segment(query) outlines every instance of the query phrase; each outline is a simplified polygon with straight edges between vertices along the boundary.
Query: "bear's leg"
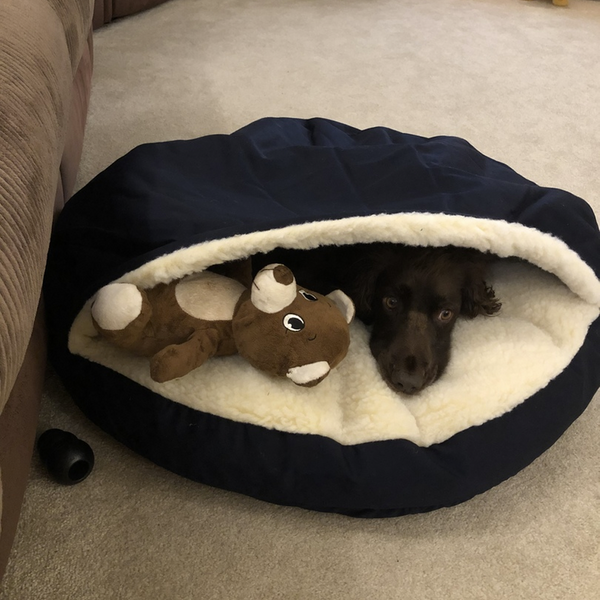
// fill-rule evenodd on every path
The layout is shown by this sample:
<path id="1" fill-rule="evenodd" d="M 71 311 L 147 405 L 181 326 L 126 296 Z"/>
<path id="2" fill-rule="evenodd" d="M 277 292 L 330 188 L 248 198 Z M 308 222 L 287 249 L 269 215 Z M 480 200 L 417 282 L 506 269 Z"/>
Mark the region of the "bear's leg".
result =
<path id="1" fill-rule="evenodd" d="M 152 357 L 150 363 L 150 372 L 153 380 L 161 383 L 184 376 L 202 364 L 216 353 L 221 336 L 217 330 L 213 328 L 197 330 L 184 342 L 180 344 L 173 344 L 166 347 Z"/>
<path id="2" fill-rule="evenodd" d="M 126 283 L 114 283 L 103 287 L 97 293 L 91 308 L 91 314 L 94 325 L 102 336 L 117 346 L 135 353 L 147 355 L 149 350 L 145 347 L 145 337 L 144 333 L 152 315 L 152 308 L 149 302 L 145 291 L 132 284 Z"/>

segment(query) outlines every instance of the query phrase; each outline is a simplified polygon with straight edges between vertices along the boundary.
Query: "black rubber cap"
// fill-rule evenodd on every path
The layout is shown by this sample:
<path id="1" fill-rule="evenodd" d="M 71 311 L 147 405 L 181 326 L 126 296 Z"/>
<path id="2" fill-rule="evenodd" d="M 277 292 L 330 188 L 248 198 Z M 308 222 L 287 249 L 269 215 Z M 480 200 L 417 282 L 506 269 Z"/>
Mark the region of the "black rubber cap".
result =
<path id="1" fill-rule="evenodd" d="M 90 446 L 85 442 L 79 439 L 72 433 L 56 429 L 49 429 L 38 438 L 37 446 L 40 456 L 53 478 L 58 482 L 65 485 L 73 485 L 81 482 L 90 474 L 94 465 L 94 454 Z"/>

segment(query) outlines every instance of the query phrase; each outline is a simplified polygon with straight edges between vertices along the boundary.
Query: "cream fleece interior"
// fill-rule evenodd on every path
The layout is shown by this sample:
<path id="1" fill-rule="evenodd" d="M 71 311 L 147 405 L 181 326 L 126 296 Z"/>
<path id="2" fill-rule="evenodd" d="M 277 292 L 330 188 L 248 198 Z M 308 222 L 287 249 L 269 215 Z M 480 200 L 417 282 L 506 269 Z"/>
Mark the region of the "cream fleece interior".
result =
<path id="1" fill-rule="evenodd" d="M 489 278 L 503 304 L 499 315 L 459 321 L 454 331 L 452 357 L 446 372 L 437 382 L 413 398 L 392 391 L 379 374 L 368 345 L 369 331 L 357 320 L 351 326 L 351 344 L 347 357 L 325 380 L 313 388 L 297 387 L 287 380 L 271 377 L 254 369 L 238 356 L 216 358 L 182 378 L 159 385 L 150 379 L 147 359 L 134 357 L 114 347 L 97 336 L 90 319 L 91 298 L 77 317 L 70 332 L 69 350 L 104 365 L 170 399 L 190 407 L 230 419 L 290 432 L 320 434 L 346 445 L 401 437 L 424 447 L 444 441 L 464 429 L 488 421 L 514 408 L 545 386 L 567 366 L 582 345 L 589 327 L 600 313 L 600 282 L 590 267 L 562 241 L 539 231 L 508 222 L 435 214 L 413 213 L 360 217 L 304 224 L 202 243 L 162 256 L 121 277 L 118 281 L 149 287 L 228 261 L 271 250 L 277 246 L 306 249 L 328 244 L 386 241 L 416 245 L 457 245 L 491 252 L 503 259 L 518 258 L 527 261 L 499 260 Z"/>

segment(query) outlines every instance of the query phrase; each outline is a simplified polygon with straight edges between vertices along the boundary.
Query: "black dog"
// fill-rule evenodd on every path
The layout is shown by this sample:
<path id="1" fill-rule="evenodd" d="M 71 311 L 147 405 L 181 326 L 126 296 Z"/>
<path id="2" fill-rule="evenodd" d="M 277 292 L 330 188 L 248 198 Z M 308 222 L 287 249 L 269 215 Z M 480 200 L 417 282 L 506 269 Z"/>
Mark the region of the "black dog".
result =
<path id="1" fill-rule="evenodd" d="M 254 271 L 271 262 L 280 262 L 290 267 L 299 281 L 308 288 L 325 294 L 339 287 L 354 300 L 358 318 L 372 327 L 370 347 L 384 378 L 394 390 L 408 394 L 415 394 L 438 379 L 449 362 L 452 331 L 459 315 L 469 318 L 497 313 L 501 305 L 484 279 L 492 256 L 474 250 L 449 246 L 443 247 L 421 247 L 376 243 L 337 247 L 333 246 L 304 251 L 278 249 L 271 253 L 254 257 Z"/>

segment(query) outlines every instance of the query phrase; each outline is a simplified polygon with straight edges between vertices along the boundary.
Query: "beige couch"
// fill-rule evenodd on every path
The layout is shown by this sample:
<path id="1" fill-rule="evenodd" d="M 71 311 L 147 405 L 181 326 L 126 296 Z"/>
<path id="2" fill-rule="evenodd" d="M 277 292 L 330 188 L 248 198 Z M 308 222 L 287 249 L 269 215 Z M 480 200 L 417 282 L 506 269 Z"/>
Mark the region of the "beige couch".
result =
<path id="1" fill-rule="evenodd" d="M 34 445 L 46 359 L 43 307 L 40 297 L 43 274 L 53 219 L 72 193 L 81 153 L 92 77 L 92 29 L 112 20 L 158 4 L 164 0 L 18 0 L 1 0 L 0 5 L 0 516 L 0 580 L 3 575 L 16 529 Z"/>

